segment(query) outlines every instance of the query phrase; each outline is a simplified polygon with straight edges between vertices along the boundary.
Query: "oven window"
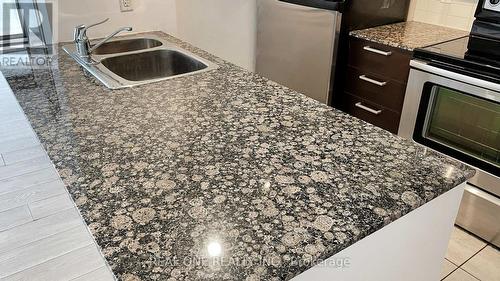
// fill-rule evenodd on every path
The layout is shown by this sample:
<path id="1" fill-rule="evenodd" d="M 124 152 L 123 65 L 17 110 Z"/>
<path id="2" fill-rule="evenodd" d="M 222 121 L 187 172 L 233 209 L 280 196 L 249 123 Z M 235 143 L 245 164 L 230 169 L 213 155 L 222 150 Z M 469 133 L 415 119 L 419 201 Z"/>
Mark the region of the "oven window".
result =
<path id="1" fill-rule="evenodd" d="M 423 128 L 423 134 L 424 138 L 433 141 L 474 158 L 479 160 L 488 162 L 497 168 L 500 167 L 500 104 L 496 102 L 477 97 L 437 85 L 433 85 L 430 92 L 430 97 L 428 105 L 427 114 Z"/>

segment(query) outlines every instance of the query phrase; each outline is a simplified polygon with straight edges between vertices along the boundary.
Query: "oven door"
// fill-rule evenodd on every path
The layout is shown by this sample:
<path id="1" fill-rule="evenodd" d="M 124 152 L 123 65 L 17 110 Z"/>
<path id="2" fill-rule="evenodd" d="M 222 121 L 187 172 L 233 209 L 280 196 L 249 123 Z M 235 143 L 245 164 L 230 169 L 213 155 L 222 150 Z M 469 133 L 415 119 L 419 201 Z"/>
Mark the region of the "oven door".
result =
<path id="1" fill-rule="evenodd" d="M 500 125 L 500 85 L 490 82 L 473 78 L 433 66 L 423 61 L 413 60 L 405 98 L 400 126 L 398 134 L 403 137 L 411 139 L 432 149 L 453 157 L 478 169 L 476 175 L 470 180 L 465 189 L 463 198 L 457 218 L 456 224 L 500 248 L 500 226 L 497 221 L 500 213 L 500 179 L 499 175 Z"/>
<path id="2" fill-rule="evenodd" d="M 439 69 L 422 63 L 421 69 L 415 67 L 411 70 L 400 129 L 400 135 L 410 137 L 415 141 L 430 148 L 450 156 L 495 176 L 500 176 L 500 93 L 495 87 L 500 88 L 498 84 L 484 84 L 485 81 L 472 78 L 449 71 Z M 409 116 L 411 120 L 403 120 Z M 483 86 L 492 86 L 487 89 Z"/>
<path id="3" fill-rule="evenodd" d="M 432 81 L 427 81 L 424 85 L 414 130 L 413 139 L 417 142 L 453 157 L 489 173 L 500 176 L 500 102 L 489 95 L 483 95 L 482 91 L 471 92 L 471 87 L 465 87 L 458 82 L 454 85 L 437 83 Z"/>

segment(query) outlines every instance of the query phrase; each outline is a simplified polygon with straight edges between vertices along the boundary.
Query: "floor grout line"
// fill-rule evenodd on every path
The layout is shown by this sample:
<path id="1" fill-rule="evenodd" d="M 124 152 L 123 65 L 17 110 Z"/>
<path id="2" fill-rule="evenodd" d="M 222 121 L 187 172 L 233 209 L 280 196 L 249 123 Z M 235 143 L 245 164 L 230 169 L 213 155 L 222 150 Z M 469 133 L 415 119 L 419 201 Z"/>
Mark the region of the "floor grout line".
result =
<path id="1" fill-rule="evenodd" d="M 68 195 L 67 192 L 61 192 L 60 194 L 56 194 L 52 196 L 41 199 L 36 200 L 28 202 L 31 203 L 35 203 L 46 200 L 51 199 L 55 197 L 57 197 L 63 195 Z M 73 205 L 72 207 L 74 207 Z"/>
<path id="2" fill-rule="evenodd" d="M 23 164 L 27 162 L 33 161 L 37 159 L 41 159 L 45 158 L 50 161 L 47 162 L 48 164 L 49 162 L 53 165 L 51 160 L 50 159 L 50 157 L 46 154 L 44 155 L 35 157 L 35 158 L 28 159 L 11 164 L 4 166 L 6 167 L 1 167 L 3 168 L 11 166 L 14 164 L 19 164 L 23 163 Z M 8 178 L 6 178 L 1 179 L 4 180 Z M 5 154 L 4 152 L 3 154 Z"/>
<path id="3" fill-rule="evenodd" d="M 35 221 L 31 208 L 28 203 L 26 204 L 28 209 L 30 213 L 30 215 L 34 222 L 34 219 Z"/>
<path id="4" fill-rule="evenodd" d="M 38 144 L 34 144 L 33 146 L 28 147 L 15 150 L 11 151 L 7 152 L 9 153 L 13 153 L 18 152 L 25 150 L 36 148 L 38 147 L 44 150 L 44 148 L 39 142 Z M 7 153 L 2 153 L 5 154 Z"/>
<path id="5" fill-rule="evenodd" d="M 47 179 L 37 183 L 31 184 L 27 186 L 14 191 L 4 192 L 3 194 L 0 190 L 0 196 L 14 192 L 22 190 L 33 187 L 38 185 L 60 180 L 62 181 L 62 179 L 58 176 L 57 178 L 51 179 Z M 28 173 L 17 176 L 14 176 L 17 177 L 22 177 L 28 175 L 28 174 L 37 173 L 44 170 L 52 170 L 57 175 L 58 175 L 57 172 L 54 167 L 45 167 L 40 170 L 36 171 L 28 172 Z M 3 182 L 11 180 L 13 177 L 9 178 L 0 180 L 0 189 L 1 187 Z"/>
<path id="6" fill-rule="evenodd" d="M 459 267 L 459 268 L 471 276 L 475 279 L 479 281 L 482 281 L 480 279 L 475 276 L 471 273 L 461 267 Z"/>
<path id="7" fill-rule="evenodd" d="M 476 256 L 481 252 L 488 247 L 498 248 L 498 247 L 483 239 L 457 225 L 455 225 L 455 227 L 467 233 L 468 235 L 473 237 L 485 243 L 486 244 L 479 249 L 471 256 L 459 265 L 456 264 L 447 258 L 445 256 L 445 260 L 449 262 L 455 266 L 455 269 L 441 279 L 441 281 L 445 281 L 451 274 L 459 269 L 465 272 L 473 278 L 478 281 L 482 281 L 481 279 L 475 276 L 475 275 L 463 268 L 464 265 Z"/>
<path id="8" fill-rule="evenodd" d="M 53 214 L 48 215 L 40 217 L 41 218 L 34 219 L 35 221 L 41 219 L 49 217 L 60 212 L 67 211 L 71 209 L 73 209 L 76 207 L 72 206 L 71 207 L 65 208 L 60 210 Z"/>
<path id="9" fill-rule="evenodd" d="M 18 149 L 13 150 L 6 152 L 2 152 L 3 155 L 11 153 L 15 153 L 20 152 L 24 150 L 28 150 L 36 148 L 40 148 L 43 149 L 43 147 L 39 144 L 32 144 L 34 145 L 29 145 L 29 146 Z M 21 162 L 23 161 L 15 161 L 17 162 L 13 162 L 10 164 L 9 165 Z M 5 162 L 4 160 L 5 165 L 8 165 Z M 44 156 L 40 156 L 38 157 L 42 157 Z"/>
<path id="10" fill-rule="evenodd" d="M 463 268 L 461 267 L 463 266 L 469 261 L 477 255 L 483 250 L 490 245 L 488 243 L 484 246 L 468 259 L 461 265 L 458 267 L 462 270 L 466 272 L 473 277 L 478 280 L 481 281 L 480 279 L 475 276 L 474 275 Z M 476 236 L 474 235 L 473 235 L 474 237 Z"/>
<path id="11" fill-rule="evenodd" d="M 489 245 L 487 244 L 484 246 L 475 253 L 470 257 L 467 259 L 460 265 L 457 267 L 462 267 L 464 265 L 479 253 Z"/>
<path id="12" fill-rule="evenodd" d="M 80 227 L 82 226 L 75 226 L 70 228 L 53 234 L 46 236 L 42 238 L 28 243 L 18 247 L 13 248 L 5 252 L 6 253 L 10 252 L 11 251 L 17 250 L 24 247 L 28 246 L 32 244 L 37 243 L 42 240 L 45 239 L 49 238 L 53 236 L 58 235 L 62 233 L 70 231 L 76 228 Z"/>
<path id="13" fill-rule="evenodd" d="M 74 252 L 75 251 L 82 249 L 89 246 L 93 244 L 93 241 L 91 241 L 87 244 L 85 244 L 85 245 L 66 252 L 62 254 L 51 258 L 39 263 L 33 265 L 18 271 L 5 276 L 1 277 L 0 278 L 6 278 L 13 275 L 17 274 L 24 271 L 43 264 L 58 258 L 69 254 Z M 39 239 L 38 241 L 40 241 Z"/>
<path id="14" fill-rule="evenodd" d="M 454 269 L 448 274 L 441 279 L 441 281 L 442 281 L 444 280 L 448 277 L 454 272 L 458 269 L 459 269 L 459 267 L 455 267 L 455 269 Z"/>
<path id="15" fill-rule="evenodd" d="M 13 209 L 19 208 L 25 206 L 27 206 L 27 204 L 21 204 L 21 205 L 13 207 L 14 208 L 5 209 L 7 210 L 0 211 L 0 215 L 3 215 L 1 214 L 12 210 Z"/>
<path id="16" fill-rule="evenodd" d="M 35 170 L 20 174 L 13 176 L 9 176 L 5 178 L 0 178 L 0 182 L 2 181 L 11 179 L 15 177 L 23 176 L 30 173 L 37 172 L 38 172 L 44 169 L 52 167 L 49 165 L 48 165 L 36 170 Z M 25 162 L 33 160 L 34 159 L 29 159 L 31 160 L 23 161 L 24 162 Z M 9 166 L 2 166 L 4 167 L 0 167 L 0 168 L 4 168 Z M 23 162 L 19 162 L 15 164 L 18 164 Z M 38 157 L 41 158 L 43 157 Z M 52 165 L 53 168 L 53 163 Z M 13 165 L 8 165 L 11 166 Z M 49 159 L 50 161 L 50 158 Z"/>
<path id="17" fill-rule="evenodd" d="M 32 216 L 30 211 L 29 211 L 29 207 L 25 204 L 24 205 L 18 206 L 14 208 L 0 212 L 0 215 L 5 212 L 10 211 L 17 208 L 26 207 L 30 213 L 30 218 L 31 220 L 18 225 L 15 225 L 4 229 L 0 229 L 0 233 L 14 229 L 17 227 L 30 223 L 35 221 Z"/>
<path id="18" fill-rule="evenodd" d="M 16 190 L 3 193 L 0 193 L 0 197 L 11 194 L 12 193 L 20 192 L 21 191 L 32 188 L 45 184 L 51 183 L 53 182 L 62 181 L 59 179 L 47 179 L 47 181 L 42 181 L 38 183 L 24 187 L 21 188 Z M 1 181 L 0 184 L 1 186 Z"/>
<path id="19" fill-rule="evenodd" d="M 16 226 L 5 230 L 1 230 L 0 233 L 5 231 L 7 230 L 11 230 L 17 227 L 20 227 L 33 222 L 56 215 L 60 213 L 61 212 L 66 211 L 72 208 L 67 208 L 69 209 L 60 210 L 53 214 L 43 217 L 36 219 L 31 220 L 33 221 L 26 222 L 22 224 Z M 28 208 L 29 210 L 29 206 L 27 206 Z M 23 244 L 21 247 L 24 246 Z M 46 237 L 41 238 L 42 239 Z M 20 207 L 15 207 L 18 208 Z M 2 213 L 1 211 L 0 214 Z M 37 239 L 36 241 L 38 241 Z M 31 214 L 31 211 L 30 212 Z"/>

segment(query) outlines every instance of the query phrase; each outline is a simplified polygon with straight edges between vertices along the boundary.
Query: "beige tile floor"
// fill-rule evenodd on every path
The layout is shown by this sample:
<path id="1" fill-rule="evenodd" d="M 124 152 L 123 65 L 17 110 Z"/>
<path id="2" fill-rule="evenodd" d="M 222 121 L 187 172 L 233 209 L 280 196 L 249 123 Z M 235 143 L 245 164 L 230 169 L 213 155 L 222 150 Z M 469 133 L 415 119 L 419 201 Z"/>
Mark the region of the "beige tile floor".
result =
<path id="1" fill-rule="evenodd" d="M 500 281 L 500 251 L 493 246 L 470 234 L 459 227 L 455 227 L 450 240 L 447 253 L 443 265 L 441 278 L 445 281 Z"/>

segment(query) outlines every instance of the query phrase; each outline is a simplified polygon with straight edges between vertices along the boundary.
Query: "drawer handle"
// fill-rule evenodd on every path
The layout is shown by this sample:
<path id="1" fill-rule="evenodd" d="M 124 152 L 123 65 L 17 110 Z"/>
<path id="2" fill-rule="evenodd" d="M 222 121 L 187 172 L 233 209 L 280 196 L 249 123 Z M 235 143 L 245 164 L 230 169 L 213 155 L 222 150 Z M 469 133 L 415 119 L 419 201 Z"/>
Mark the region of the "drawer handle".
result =
<path id="1" fill-rule="evenodd" d="M 383 85 L 384 87 L 387 83 L 388 82 L 383 82 L 375 80 L 370 78 L 365 75 L 360 75 L 359 78 L 360 79 L 365 81 L 382 87 Z"/>
<path id="2" fill-rule="evenodd" d="M 384 51 L 374 48 L 373 48 L 369 46 L 364 46 L 364 50 L 372 52 L 378 54 L 386 56 L 388 56 L 392 55 L 392 52 L 390 51 Z"/>
<path id="3" fill-rule="evenodd" d="M 359 108 L 360 108 L 376 115 L 378 115 L 383 111 L 381 110 L 376 110 L 371 108 L 364 105 L 360 102 L 359 102 L 354 105 Z"/>

